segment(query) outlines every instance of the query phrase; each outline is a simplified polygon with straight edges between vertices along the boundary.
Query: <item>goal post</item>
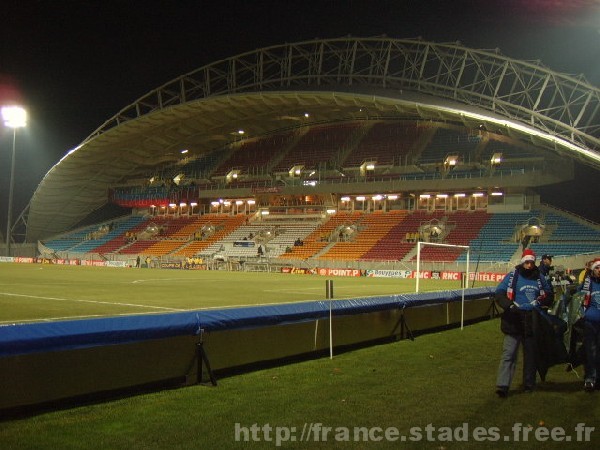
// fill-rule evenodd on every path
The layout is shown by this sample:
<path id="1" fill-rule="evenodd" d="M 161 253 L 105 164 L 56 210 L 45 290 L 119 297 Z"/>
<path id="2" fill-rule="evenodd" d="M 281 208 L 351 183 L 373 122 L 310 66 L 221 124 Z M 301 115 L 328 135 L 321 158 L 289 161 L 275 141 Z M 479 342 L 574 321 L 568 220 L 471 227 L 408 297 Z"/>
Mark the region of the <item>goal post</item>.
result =
<path id="1" fill-rule="evenodd" d="M 465 278 L 461 284 L 462 289 L 461 304 L 461 331 L 464 327 L 464 314 L 465 292 L 466 286 L 468 285 L 469 275 L 470 253 L 470 246 L 436 243 L 421 241 L 417 243 L 417 253 L 416 276 L 415 274 L 416 282 L 415 292 L 419 293 L 419 283 L 421 276 L 420 264 L 421 262 L 421 248 L 424 246 L 430 246 L 445 247 L 467 249 Z"/>

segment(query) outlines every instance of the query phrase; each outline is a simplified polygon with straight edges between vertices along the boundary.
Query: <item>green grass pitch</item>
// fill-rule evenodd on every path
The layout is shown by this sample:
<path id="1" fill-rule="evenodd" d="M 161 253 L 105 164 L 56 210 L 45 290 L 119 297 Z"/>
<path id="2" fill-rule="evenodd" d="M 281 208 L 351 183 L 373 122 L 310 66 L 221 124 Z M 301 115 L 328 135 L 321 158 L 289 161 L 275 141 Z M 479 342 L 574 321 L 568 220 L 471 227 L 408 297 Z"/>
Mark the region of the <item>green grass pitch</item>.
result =
<path id="1" fill-rule="evenodd" d="M 131 269 L 79 266 L 24 264 L 0 264 L 0 324 L 46 320 L 59 320 L 123 315 L 164 313 L 191 310 L 321 300 L 326 298 L 325 281 L 332 278 L 334 286 L 334 300 L 415 292 L 415 279 L 352 277 L 326 277 L 311 275 L 273 273 L 147 269 Z M 420 280 L 420 291 L 460 289 L 459 283 L 454 281 Z"/>

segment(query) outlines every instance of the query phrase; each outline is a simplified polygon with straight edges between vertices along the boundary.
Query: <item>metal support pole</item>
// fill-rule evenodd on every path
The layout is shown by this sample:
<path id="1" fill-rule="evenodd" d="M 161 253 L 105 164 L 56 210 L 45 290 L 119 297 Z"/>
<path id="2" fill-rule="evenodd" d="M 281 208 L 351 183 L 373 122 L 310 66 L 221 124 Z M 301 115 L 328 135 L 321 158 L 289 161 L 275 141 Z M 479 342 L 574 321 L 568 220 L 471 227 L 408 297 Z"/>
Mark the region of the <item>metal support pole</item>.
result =
<path id="1" fill-rule="evenodd" d="M 10 256 L 10 251 L 12 236 L 11 224 L 12 220 L 13 197 L 14 185 L 14 180 L 16 148 L 16 128 L 13 128 L 13 135 L 12 154 L 11 169 L 9 181 L 9 190 L 8 207 L 7 216 L 6 239 L 6 256 Z"/>

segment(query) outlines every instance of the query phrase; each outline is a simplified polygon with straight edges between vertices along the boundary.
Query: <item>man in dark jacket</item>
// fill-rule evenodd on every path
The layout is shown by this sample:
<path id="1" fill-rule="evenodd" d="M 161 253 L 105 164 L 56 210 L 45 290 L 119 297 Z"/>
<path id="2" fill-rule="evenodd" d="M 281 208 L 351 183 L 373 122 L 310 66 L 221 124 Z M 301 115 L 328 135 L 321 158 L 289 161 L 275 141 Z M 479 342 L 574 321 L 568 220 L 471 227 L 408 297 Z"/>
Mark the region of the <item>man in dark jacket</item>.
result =
<path id="1" fill-rule="evenodd" d="M 497 287 L 495 294 L 496 301 L 504 310 L 501 319 L 501 329 L 504 334 L 503 350 L 496 382 L 496 394 L 501 397 L 506 397 L 515 371 L 519 345 L 523 345 L 523 386 L 526 392 L 534 389 L 536 381 L 535 342 L 533 326 L 533 309 L 542 306 L 550 306 L 553 301 L 553 291 L 547 280 L 540 272 L 535 264 L 536 256 L 532 250 L 527 249 L 523 252 L 520 264 L 516 266 L 515 270 L 508 273 Z"/>
<path id="2" fill-rule="evenodd" d="M 548 254 L 547 254 L 542 255 L 542 256 L 539 268 L 540 273 L 545 276 L 547 280 L 550 280 L 550 271 L 552 268 L 552 260 L 553 256 Z"/>

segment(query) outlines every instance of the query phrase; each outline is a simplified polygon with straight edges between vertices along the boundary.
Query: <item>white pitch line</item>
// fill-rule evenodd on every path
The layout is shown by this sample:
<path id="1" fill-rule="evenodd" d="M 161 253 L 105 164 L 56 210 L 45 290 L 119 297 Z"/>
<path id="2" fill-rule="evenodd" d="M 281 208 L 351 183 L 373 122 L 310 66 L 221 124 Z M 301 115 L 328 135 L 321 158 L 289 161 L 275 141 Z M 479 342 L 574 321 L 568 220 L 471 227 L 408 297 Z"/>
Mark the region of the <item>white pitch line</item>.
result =
<path id="1" fill-rule="evenodd" d="M 91 318 L 107 318 L 114 317 L 135 316 L 139 316 L 141 313 L 118 313 L 120 314 L 103 315 L 105 314 L 81 315 L 69 316 L 57 317 L 34 319 L 14 320 L 4 321 L 0 321 L 0 325 L 4 325 L 8 324 L 15 325 L 25 323 L 33 323 L 50 322 L 68 320 L 73 320 Z M 160 314 L 157 310 L 156 312 L 142 313 L 145 315 Z"/>
<path id="2" fill-rule="evenodd" d="M 16 297 L 22 297 L 27 298 L 48 300 L 61 301 L 79 302 L 88 303 L 101 304 L 123 306 L 131 306 L 143 308 L 157 309 L 175 311 L 185 311 L 185 309 L 181 309 L 166 307 L 135 304 L 130 303 L 112 302 L 91 300 L 59 298 L 51 297 L 35 296 L 31 295 L 8 293 L 0 293 L 0 295 Z"/>
<path id="3" fill-rule="evenodd" d="M 176 281 L 187 281 L 197 283 L 201 283 L 215 281 L 220 282 L 223 280 L 217 279 L 201 279 L 201 280 L 189 278 L 172 278 L 158 279 L 155 278 L 151 279 L 141 279 L 135 280 L 128 282 L 123 283 L 129 283 L 134 284 L 150 282 L 161 282 L 165 281 L 169 282 Z"/>
<path id="4" fill-rule="evenodd" d="M 300 288 L 302 289 L 297 288 L 281 289 L 282 288 L 274 289 L 265 289 L 262 291 L 267 292 L 284 292 L 301 293 L 305 291 L 311 290 L 313 291 L 317 290 L 322 290 L 322 287 L 310 287 L 306 288 Z"/>

